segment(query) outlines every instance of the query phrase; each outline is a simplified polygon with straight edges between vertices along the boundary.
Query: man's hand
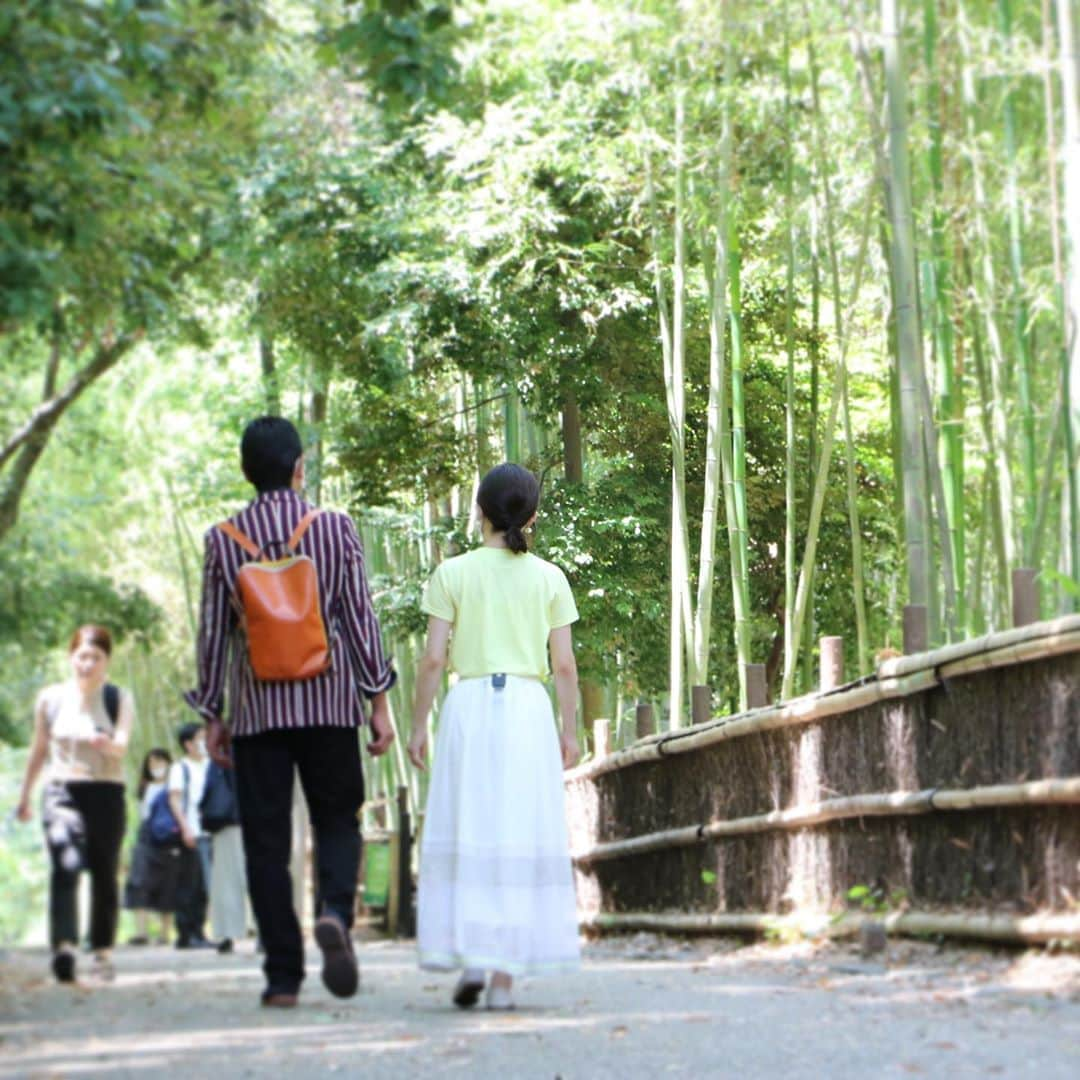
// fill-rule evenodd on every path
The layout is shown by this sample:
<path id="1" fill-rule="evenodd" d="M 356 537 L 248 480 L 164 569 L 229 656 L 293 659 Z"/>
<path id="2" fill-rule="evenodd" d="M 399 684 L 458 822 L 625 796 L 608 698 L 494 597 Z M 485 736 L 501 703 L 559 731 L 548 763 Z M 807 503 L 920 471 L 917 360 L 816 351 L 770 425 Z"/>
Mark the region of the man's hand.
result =
<path id="1" fill-rule="evenodd" d="M 210 759 L 223 768 L 229 769 L 233 767 L 233 762 L 231 756 L 231 737 L 228 730 L 219 718 L 206 722 L 206 741 L 207 751 Z"/>
<path id="2" fill-rule="evenodd" d="M 373 738 L 367 743 L 367 749 L 372 756 L 379 756 L 386 752 L 394 741 L 395 736 L 389 717 L 388 708 L 384 694 L 374 700 L 370 722 L 370 726 Z"/>
<path id="3" fill-rule="evenodd" d="M 190 849 L 196 848 L 196 836 L 191 830 L 186 827 L 184 827 L 181 834 L 183 844 Z"/>
<path id="4" fill-rule="evenodd" d="M 562 761 L 564 769 L 569 769 L 576 765 L 580 758 L 580 751 L 576 736 L 573 732 L 563 732 L 560 737 L 560 749 Z"/>
<path id="5" fill-rule="evenodd" d="M 409 741 L 407 748 L 408 757 L 413 765 L 421 771 L 426 771 L 428 735 L 426 726 L 415 728 Z"/>

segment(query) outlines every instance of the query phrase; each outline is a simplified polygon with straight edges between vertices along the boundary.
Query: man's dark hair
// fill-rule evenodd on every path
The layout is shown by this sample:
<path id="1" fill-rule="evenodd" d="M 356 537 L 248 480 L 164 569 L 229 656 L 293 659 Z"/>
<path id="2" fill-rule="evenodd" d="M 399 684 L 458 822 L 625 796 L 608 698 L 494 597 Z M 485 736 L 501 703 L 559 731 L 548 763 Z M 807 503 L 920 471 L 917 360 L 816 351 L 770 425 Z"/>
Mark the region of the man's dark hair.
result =
<path id="1" fill-rule="evenodd" d="M 243 472 L 248 481 L 261 493 L 290 487 L 297 461 L 302 456 L 302 445 L 298 431 L 290 421 L 282 417 L 264 416 L 251 421 L 244 431 L 241 442 L 241 455 Z"/>
<path id="2" fill-rule="evenodd" d="M 187 744 L 199 735 L 203 731 L 204 725 L 196 722 L 189 722 L 180 726 L 176 734 L 179 745 L 186 752 L 187 748 Z"/>
<path id="3" fill-rule="evenodd" d="M 496 531 L 505 532 L 507 548 L 518 554 L 527 552 L 527 543 L 522 529 L 537 510 L 540 491 L 539 483 L 535 475 L 520 465 L 505 463 L 492 468 L 483 478 L 478 489 L 477 502 L 486 517 Z"/>

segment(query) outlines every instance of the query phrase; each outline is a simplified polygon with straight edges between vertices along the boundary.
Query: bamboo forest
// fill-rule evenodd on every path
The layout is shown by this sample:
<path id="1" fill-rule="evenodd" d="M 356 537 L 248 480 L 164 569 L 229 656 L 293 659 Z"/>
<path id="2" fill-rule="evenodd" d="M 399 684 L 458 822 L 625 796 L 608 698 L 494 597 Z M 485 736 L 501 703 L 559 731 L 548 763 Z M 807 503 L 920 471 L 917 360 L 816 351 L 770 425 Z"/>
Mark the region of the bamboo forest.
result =
<path id="1" fill-rule="evenodd" d="M 65 674 L 72 628 L 102 622 L 118 641 L 112 668 L 136 706 L 128 780 L 150 746 L 173 746 L 195 673 L 204 533 L 253 497 L 239 466 L 240 433 L 259 414 L 287 416 L 303 437 L 307 498 L 356 521 L 385 648 L 398 675 L 388 698 L 396 739 L 386 756 L 363 758 L 367 792 L 422 816 L 429 776 L 408 766 L 406 746 L 428 620 L 420 596 L 436 565 L 481 543 L 477 483 L 498 462 L 522 463 L 542 482 L 531 550 L 565 570 L 581 616 L 574 629 L 583 767 L 652 738 L 816 694 L 825 638 L 844 639 L 838 685 L 872 679 L 883 664 L 1011 630 L 1026 603 L 1029 623 L 1071 616 L 1080 602 L 1080 7 L 1071 0 L 29 0 L 0 9 L 0 697 L 0 794 L 14 805 L 39 690 Z M 0 939 L 18 942 L 43 902 L 47 863 L 5 823 L 0 838 L 0 872 L 19 882 L 0 903 Z"/>

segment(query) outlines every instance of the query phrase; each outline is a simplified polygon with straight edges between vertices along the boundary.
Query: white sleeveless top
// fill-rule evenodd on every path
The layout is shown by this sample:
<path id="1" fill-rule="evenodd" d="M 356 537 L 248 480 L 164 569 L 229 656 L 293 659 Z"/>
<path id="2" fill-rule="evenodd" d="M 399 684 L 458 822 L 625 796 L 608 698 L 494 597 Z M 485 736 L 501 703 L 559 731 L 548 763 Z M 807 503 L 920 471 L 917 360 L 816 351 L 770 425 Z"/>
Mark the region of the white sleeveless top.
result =
<path id="1" fill-rule="evenodd" d="M 45 687 L 39 694 L 37 708 L 43 709 L 49 737 L 49 779 L 55 781 L 101 781 L 124 784 L 123 759 L 107 755 L 92 747 L 88 741 L 97 731 L 112 734 L 114 727 L 105 706 L 103 687 L 98 689 L 88 707 L 84 706 L 81 693 L 72 681 Z M 120 689 L 120 709 L 132 709 L 132 700 L 128 691 Z"/>

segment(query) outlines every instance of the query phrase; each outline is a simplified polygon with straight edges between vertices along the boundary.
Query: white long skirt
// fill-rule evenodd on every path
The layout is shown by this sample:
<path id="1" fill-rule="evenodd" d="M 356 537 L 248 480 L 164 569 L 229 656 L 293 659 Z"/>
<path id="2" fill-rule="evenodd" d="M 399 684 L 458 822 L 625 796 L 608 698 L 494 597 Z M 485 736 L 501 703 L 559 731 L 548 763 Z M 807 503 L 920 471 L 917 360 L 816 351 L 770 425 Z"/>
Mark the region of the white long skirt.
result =
<path id="1" fill-rule="evenodd" d="M 440 714 L 433 771 L 421 842 L 418 908 L 418 942 L 421 967 L 438 970 L 470 967 L 523 975 L 575 970 L 580 962 L 575 896 L 568 844 L 561 759 L 550 700 L 541 682 L 509 676 L 503 689 L 494 688 L 490 677 L 460 680 L 447 695 Z"/>

